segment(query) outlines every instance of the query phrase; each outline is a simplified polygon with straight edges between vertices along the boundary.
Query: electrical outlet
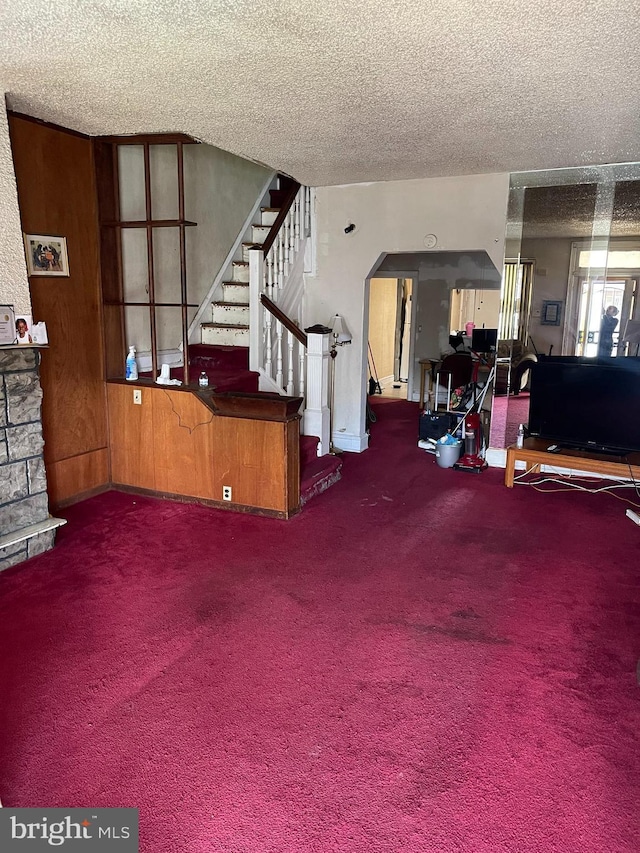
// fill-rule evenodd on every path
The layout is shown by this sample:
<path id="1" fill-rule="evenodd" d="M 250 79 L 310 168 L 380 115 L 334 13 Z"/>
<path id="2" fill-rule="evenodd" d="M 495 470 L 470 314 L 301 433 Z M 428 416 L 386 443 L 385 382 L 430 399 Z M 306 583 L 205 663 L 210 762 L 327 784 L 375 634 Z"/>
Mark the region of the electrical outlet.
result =
<path id="1" fill-rule="evenodd" d="M 141 389 L 134 389 L 133 392 L 133 400 L 134 404 L 141 405 L 142 403 L 142 398 Z"/>
<path id="2" fill-rule="evenodd" d="M 232 499 L 232 487 L 230 486 L 223 486 L 223 492 L 222 496 L 224 501 L 231 501 Z"/>

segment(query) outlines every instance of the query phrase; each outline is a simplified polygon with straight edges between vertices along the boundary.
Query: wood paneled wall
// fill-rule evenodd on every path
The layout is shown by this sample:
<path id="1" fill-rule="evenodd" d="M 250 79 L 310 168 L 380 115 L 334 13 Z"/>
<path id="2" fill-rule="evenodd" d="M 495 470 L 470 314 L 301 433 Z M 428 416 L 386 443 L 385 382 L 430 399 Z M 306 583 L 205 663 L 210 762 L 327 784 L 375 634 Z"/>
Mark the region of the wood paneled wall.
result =
<path id="1" fill-rule="evenodd" d="M 43 390 L 43 428 L 50 503 L 54 508 L 108 484 L 108 439 L 102 323 L 96 193 L 92 142 L 89 138 L 15 115 L 9 115 L 9 123 L 23 231 L 28 233 L 67 237 L 70 277 L 30 277 L 33 320 L 46 322 L 51 348 L 42 352 L 41 379 Z"/>
<path id="2" fill-rule="evenodd" d="M 256 508 L 285 518 L 299 509 L 299 419 L 281 422 L 217 416 L 193 393 L 150 385 L 141 388 L 142 404 L 133 403 L 134 386 L 109 382 L 108 391 L 112 480 L 114 484 L 213 501 L 229 507 Z M 232 503 L 222 503 L 222 486 L 232 486 Z"/>

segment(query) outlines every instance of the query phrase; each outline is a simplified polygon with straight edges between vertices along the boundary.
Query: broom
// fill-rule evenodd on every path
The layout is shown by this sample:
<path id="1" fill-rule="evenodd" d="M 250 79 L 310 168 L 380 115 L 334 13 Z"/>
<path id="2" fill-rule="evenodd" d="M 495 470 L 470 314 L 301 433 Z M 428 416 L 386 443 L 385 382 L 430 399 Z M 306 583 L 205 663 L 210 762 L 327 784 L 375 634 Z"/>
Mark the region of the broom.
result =
<path id="1" fill-rule="evenodd" d="M 369 395 L 372 395 L 376 393 L 382 395 L 382 389 L 380 385 L 370 344 L 368 343 L 369 368 L 370 372 L 369 387 Z"/>

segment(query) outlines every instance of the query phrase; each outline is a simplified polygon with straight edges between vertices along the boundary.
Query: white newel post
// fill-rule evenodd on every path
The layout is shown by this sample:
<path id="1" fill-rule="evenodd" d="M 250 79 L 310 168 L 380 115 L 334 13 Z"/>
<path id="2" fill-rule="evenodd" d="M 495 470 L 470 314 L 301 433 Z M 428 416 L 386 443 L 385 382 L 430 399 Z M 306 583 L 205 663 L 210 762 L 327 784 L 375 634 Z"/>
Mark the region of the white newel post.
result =
<path id="1" fill-rule="evenodd" d="M 329 334 L 307 333 L 308 340 L 307 355 L 306 407 L 304 412 L 303 427 L 303 434 L 317 436 L 320 440 L 318 451 L 319 456 L 328 454 L 330 446 L 330 412 L 328 404 L 329 398 Z"/>
<path id="2" fill-rule="evenodd" d="M 263 274 L 264 260 L 262 250 L 252 248 L 249 252 L 249 301 L 250 305 L 249 314 L 250 319 L 249 340 L 249 366 L 250 370 L 258 372 L 263 365 L 263 326 L 262 319 L 264 310 L 260 298 L 263 287 Z"/>

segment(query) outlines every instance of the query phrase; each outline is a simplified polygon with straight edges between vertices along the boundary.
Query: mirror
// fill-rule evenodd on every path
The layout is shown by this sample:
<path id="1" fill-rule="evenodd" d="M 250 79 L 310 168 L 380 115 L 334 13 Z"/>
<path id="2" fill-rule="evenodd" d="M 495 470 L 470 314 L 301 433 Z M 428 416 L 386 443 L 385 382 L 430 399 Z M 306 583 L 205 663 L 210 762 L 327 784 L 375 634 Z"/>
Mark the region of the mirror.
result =
<path id="1" fill-rule="evenodd" d="M 635 322 L 640 321 L 640 164 L 622 164 L 608 166 L 513 174 L 511 179 L 501 303 L 498 356 L 499 368 L 494 397 L 491 438 L 492 447 L 506 447 L 515 442 L 519 423 L 528 423 L 528 371 L 539 353 L 604 358 L 637 355 L 638 345 L 632 334 Z"/>

